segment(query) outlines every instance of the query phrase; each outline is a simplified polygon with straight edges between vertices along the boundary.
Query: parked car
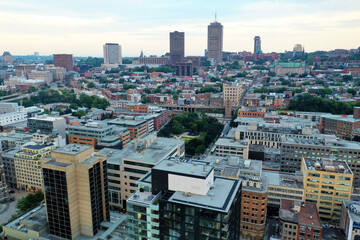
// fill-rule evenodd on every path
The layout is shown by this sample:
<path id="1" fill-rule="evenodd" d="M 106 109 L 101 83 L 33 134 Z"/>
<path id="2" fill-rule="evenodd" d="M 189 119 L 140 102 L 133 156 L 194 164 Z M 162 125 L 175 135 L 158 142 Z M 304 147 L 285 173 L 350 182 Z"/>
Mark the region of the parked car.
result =
<path id="1" fill-rule="evenodd" d="M 15 190 L 12 189 L 7 191 L 9 191 L 9 193 L 15 193 Z"/>

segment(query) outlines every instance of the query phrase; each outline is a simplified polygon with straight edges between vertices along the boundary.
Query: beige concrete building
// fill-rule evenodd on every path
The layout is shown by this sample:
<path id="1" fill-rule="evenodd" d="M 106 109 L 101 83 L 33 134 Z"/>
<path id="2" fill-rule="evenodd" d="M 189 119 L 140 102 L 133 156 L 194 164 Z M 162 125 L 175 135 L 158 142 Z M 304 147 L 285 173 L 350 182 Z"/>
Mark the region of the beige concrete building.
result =
<path id="1" fill-rule="evenodd" d="M 229 101 L 230 101 L 232 106 L 235 107 L 239 107 L 240 105 L 241 100 L 242 96 L 242 87 L 234 83 L 232 85 L 228 84 L 223 84 L 223 94 L 224 106 L 228 100 Z"/>
<path id="2" fill-rule="evenodd" d="M 215 143 L 215 152 L 216 156 L 234 156 L 239 157 L 244 159 L 248 159 L 249 151 L 249 149 L 248 140 L 242 140 L 237 141 L 232 139 L 224 138 L 219 138 Z"/>
<path id="3" fill-rule="evenodd" d="M 46 70 L 52 73 L 54 81 L 55 80 L 59 80 L 61 81 L 65 79 L 66 71 L 66 69 L 61 67 L 47 66 L 46 65 Z"/>
<path id="4" fill-rule="evenodd" d="M 32 144 L 30 145 L 23 146 L 21 151 L 15 154 L 14 158 L 15 170 L 17 182 L 17 188 L 28 191 L 34 192 L 42 189 L 43 183 L 42 178 L 42 174 L 41 165 L 46 160 L 42 158 L 50 156 L 50 151 L 56 147 L 52 144 L 47 145 L 37 144 Z"/>
<path id="5" fill-rule="evenodd" d="M 35 79 L 44 80 L 46 84 L 48 84 L 53 81 L 53 74 L 49 71 L 40 71 L 34 70 L 29 73 L 28 74 L 28 78 L 31 79 Z"/>
<path id="6" fill-rule="evenodd" d="M 75 239 L 81 235 L 92 237 L 97 234 L 103 221 L 110 221 L 110 217 L 107 184 L 107 160 L 105 156 L 100 153 L 95 153 L 93 147 L 84 145 L 70 144 L 52 151 L 50 160 L 42 165 L 46 207 L 49 233 L 54 236 L 69 239 Z"/>

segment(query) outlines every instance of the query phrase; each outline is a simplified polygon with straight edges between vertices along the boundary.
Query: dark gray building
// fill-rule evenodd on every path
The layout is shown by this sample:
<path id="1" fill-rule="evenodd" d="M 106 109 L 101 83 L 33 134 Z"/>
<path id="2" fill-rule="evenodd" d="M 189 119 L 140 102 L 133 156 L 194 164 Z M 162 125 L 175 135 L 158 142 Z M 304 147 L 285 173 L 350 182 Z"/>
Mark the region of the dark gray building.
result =
<path id="1" fill-rule="evenodd" d="M 11 188 L 15 188 L 17 187 L 17 183 L 15 167 L 14 158 L 16 153 L 20 151 L 19 149 L 14 149 L 16 150 L 11 150 L 5 151 L 1 153 L 1 159 L 3 166 L 4 173 L 7 186 Z"/>
<path id="2" fill-rule="evenodd" d="M 185 49 L 184 32 L 173 31 L 175 32 L 170 32 L 170 63 L 171 65 L 175 65 L 183 62 L 184 60 L 185 53 Z"/>
<path id="3" fill-rule="evenodd" d="M 254 53 L 258 53 L 262 52 L 261 47 L 261 40 L 260 36 L 255 36 L 254 41 Z"/>

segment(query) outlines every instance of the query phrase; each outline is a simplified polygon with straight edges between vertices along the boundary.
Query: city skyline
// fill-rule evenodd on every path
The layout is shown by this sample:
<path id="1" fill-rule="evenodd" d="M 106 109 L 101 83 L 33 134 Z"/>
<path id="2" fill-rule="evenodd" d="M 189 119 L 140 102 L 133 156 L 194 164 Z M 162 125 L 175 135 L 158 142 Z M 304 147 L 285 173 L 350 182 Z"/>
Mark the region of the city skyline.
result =
<path id="1" fill-rule="evenodd" d="M 356 0 L 345 0 L 340 2 L 335 0 L 323 0 L 315 2 L 305 1 L 288 1 L 280 0 L 268 1 L 238 1 L 211 2 L 201 1 L 194 5 L 192 1 L 173 3 L 160 0 L 155 2 L 149 2 L 138 0 L 129 5 L 122 1 L 109 1 L 105 3 L 91 2 L 84 3 L 80 1 L 76 2 L 64 1 L 47 4 L 42 0 L 37 0 L 30 3 L 23 1 L 11 1 L 5 0 L 0 3 L 0 26 L 2 30 L 2 37 L 0 41 L 1 51 L 8 51 L 14 55 L 23 55 L 32 54 L 36 51 L 43 55 L 50 55 L 54 53 L 71 53 L 75 56 L 102 56 L 102 45 L 106 42 L 116 42 L 123 46 L 123 56 L 138 56 L 142 49 L 147 56 L 151 54 L 161 55 L 169 51 L 169 42 L 168 33 L 175 30 L 186 33 L 185 48 L 186 55 L 202 55 L 207 46 L 207 25 L 214 20 L 215 10 L 219 21 L 224 27 L 224 51 L 253 51 L 253 37 L 259 35 L 262 40 L 263 52 L 283 52 L 287 50 L 292 50 L 293 46 L 298 43 L 303 44 L 309 52 L 319 50 L 330 50 L 338 48 L 350 49 L 359 47 L 360 27 L 360 6 Z"/>

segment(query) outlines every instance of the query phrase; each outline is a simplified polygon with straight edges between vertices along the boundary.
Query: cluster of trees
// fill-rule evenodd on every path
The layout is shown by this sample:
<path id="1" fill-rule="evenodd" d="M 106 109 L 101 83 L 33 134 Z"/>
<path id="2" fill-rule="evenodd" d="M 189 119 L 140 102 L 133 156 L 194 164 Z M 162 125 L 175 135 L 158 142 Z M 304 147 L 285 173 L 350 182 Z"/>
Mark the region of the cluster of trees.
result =
<path id="1" fill-rule="evenodd" d="M 169 137 L 180 134 L 184 132 L 190 132 L 191 135 L 200 135 L 200 137 L 194 138 L 190 140 L 185 143 L 185 150 L 187 155 L 191 156 L 196 155 L 203 154 L 208 146 L 220 135 L 223 129 L 223 126 L 217 119 L 203 115 L 200 119 L 197 113 L 191 113 L 185 112 L 181 115 L 177 115 L 160 131 L 158 135 L 162 137 Z"/>
<path id="2" fill-rule="evenodd" d="M 133 89 L 137 87 L 137 85 L 133 84 L 128 84 L 124 83 L 122 86 L 124 90 Z"/>
<path id="3" fill-rule="evenodd" d="M 288 108 L 290 110 L 300 111 L 319 112 L 328 112 L 334 114 L 352 114 L 353 112 L 353 107 L 356 106 L 360 106 L 360 103 L 347 103 L 339 101 L 327 99 L 311 95 L 312 94 L 304 94 L 296 97 L 297 98 L 292 99 L 290 104 Z"/>
<path id="4" fill-rule="evenodd" d="M 268 93 L 270 92 L 283 93 L 283 92 L 288 90 L 288 88 L 284 87 L 276 88 L 275 90 L 271 90 L 265 87 L 261 87 L 260 89 L 256 89 L 255 88 L 254 93 Z"/>
<path id="5" fill-rule="evenodd" d="M 79 61 L 77 63 L 78 66 L 83 65 L 88 65 L 89 68 L 99 67 L 104 63 L 104 59 L 103 58 L 89 57 L 87 58 L 83 58 L 79 59 Z"/>
<path id="6" fill-rule="evenodd" d="M 256 70 L 266 70 L 267 68 L 267 67 L 262 65 L 259 65 L 251 67 L 251 69 Z"/>
<path id="7" fill-rule="evenodd" d="M 97 96 L 90 96 L 85 94 L 81 94 L 79 99 L 77 99 L 75 94 L 71 91 L 65 90 L 60 90 L 60 91 L 49 89 L 45 89 L 47 90 L 42 90 L 37 93 L 39 94 L 34 95 L 29 98 L 23 98 L 23 106 L 28 107 L 33 106 L 38 103 L 46 104 L 63 102 L 61 103 L 70 103 L 72 108 L 77 109 L 78 107 L 95 108 L 106 109 L 110 104 L 105 98 L 101 98 Z"/>
<path id="8" fill-rule="evenodd" d="M 199 92 L 201 93 L 212 92 L 216 93 L 219 91 L 211 86 L 205 86 L 207 87 L 202 87 Z"/>
<path id="9" fill-rule="evenodd" d="M 27 195 L 27 196 L 20 199 L 18 201 L 16 205 L 16 208 L 20 210 L 19 211 L 23 213 L 33 209 L 41 204 L 41 203 L 44 199 L 44 193 L 40 190 L 35 193 L 31 193 Z"/>
<path id="10" fill-rule="evenodd" d="M 327 95 L 329 95 L 333 93 L 332 89 L 328 88 L 324 88 L 322 89 L 309 89 L 308 93 L 309 92 L 310 93 L 314 93 L 319 96 L 324 97 Z"/>

